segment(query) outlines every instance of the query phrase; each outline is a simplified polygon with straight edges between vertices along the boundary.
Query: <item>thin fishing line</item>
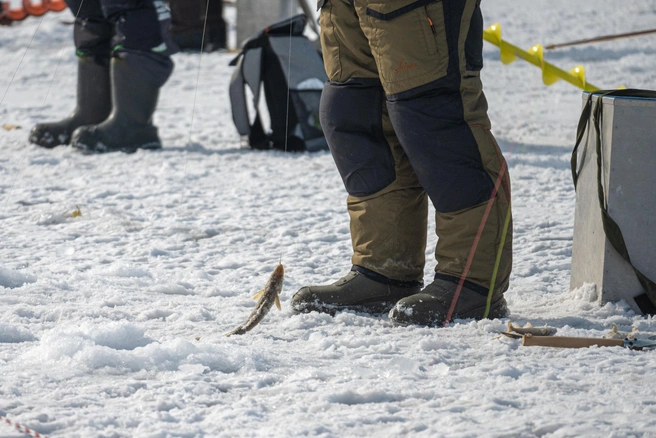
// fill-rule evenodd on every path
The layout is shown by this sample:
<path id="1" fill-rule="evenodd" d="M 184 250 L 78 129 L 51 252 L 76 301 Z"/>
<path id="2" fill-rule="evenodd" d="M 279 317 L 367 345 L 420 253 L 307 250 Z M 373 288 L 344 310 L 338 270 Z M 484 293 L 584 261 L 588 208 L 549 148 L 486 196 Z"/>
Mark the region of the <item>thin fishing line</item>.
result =
<path id="1" fill-rule="evenodd" d="M 195 108 L 197 100 L 198 88 L 200 76 L 202 60 L 202 55 L 204 48 L 204 43 L 206 35 L 209 6 L 210 0 L 206 0 L 206 8 L 204 16 L 203 32 L 202 33 L 201 46 L 199 52 L 199 58 L 196 81 L 193 101 L 191 118 L 187 145 L 191 145 L 191 139 L 193 130 L 193 126 L 195 114 Z M 188 151 L 185 149 L 185 155 L 184 174 L 182 182 L 181 199 L 184 199 L 188 164 Z"/>
<path id="2" fill-rule="evenodd" d="M 288 144 L 289 122 L 290 91 L 291 66 L 292 46 L 292 35 L 293 21 L 290 19 L 293 15 L 293 0 L 289 0 L 290 6 L 289 14 L 290 16 L 289 46 L 288 57 L 287 87 L 286 117 L 285 130 L 285 144 L 284 151 L 287 152 Z"/>
<path id="3" fill-rule="evenodd" d="M 57 74 L 64 53 L 66 49 L 62 48 L 51 80 L 50 81 L 41 106 L 36 118 L 39 119 L 45 107 L 46 102 Z M 40 26 L 45 16 L 41 16 L 34 33 L 13 75 L 0 103 L 1 105 L 10 88 L 19 68 L 32 44 Z M 3 206 L 3 212 L 7 210 L 8 203 L 11 198 L 18 176 L 17 172 L 13 180 L 4 203 Z M 24 148 L 18 166 L 19 171 L 22 170 L 27 152 L 27 148 Z M 76 13 L 74 19 L 77 20 L 82 6 L 85 0 L 82 0 Z"/>
<path id="4" fill-rule="evenodd" d="M 26 56 L 26 55 L 30 48 L 34 40 L 40 26 L 43 20 L 44 16 L 41 16 L 34 32 L 27 47 L 24 52 L 18 64 L 2 97 L 0 100 L 0 104 L 1 106 L 14 80 L 16 75 Z"/>

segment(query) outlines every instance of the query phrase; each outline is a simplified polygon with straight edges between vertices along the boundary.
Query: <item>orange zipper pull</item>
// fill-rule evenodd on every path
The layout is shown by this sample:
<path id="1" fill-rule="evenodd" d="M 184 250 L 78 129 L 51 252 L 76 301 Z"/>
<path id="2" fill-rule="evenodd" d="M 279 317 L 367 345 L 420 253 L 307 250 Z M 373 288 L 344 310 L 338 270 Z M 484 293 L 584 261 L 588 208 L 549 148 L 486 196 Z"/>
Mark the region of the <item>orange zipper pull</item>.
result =
<path id="1" fill-rule="evenodd" d="M 431 28 L 432 32 L 435 36 L 436 33 L 436 30 L 432 21 L 430 18 L 431 17 L 427 17 L 429 24 Z"/>

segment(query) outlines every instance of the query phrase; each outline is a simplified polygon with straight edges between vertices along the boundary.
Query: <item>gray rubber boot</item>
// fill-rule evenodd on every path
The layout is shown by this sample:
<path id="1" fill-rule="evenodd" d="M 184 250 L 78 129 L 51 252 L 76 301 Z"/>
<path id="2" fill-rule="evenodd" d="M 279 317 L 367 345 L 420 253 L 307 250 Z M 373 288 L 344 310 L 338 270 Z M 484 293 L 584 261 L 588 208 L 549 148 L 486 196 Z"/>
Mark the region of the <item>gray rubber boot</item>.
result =
<path id="1" fill-rule="evenodd" d="M 418 293 L 422 289 L 418 286 L 399 286 L 376 281 L 355 270 L 331 285 L 323 286 L 307 286 L 302 288 L 292 297 L 291 304 L 292 309 L 298 313 L 304 313 L 315 311 L 333 314 L 338 311 L 345 310 L 352 310 L 373 313 L 387 312 L 399 299 Z"/>
<path id="2" fill-rule="evenodd" d="M 392 309 L 389 314 L 390 321 L 404 325 L 413 324 L 425 326 L 441 326 L 445 323 L 447 315 L 457 288 L 457 278 L 452 281 L 437 278 L 419 293 L 400 300 Z M 482 319 L 486 310 L 487 295 L 482 291 L 476 291 L 464 285 L 458 298 L 451 320 L 456 319 Z M 487 318 L 492 319 L 506 316 L 508 311 L 506 302 L 502 294 L 492 298 L 489 314 Z"/>
<path id="3" fill-rule="evenodd" d="M 100 123 L 108 117 L 111 111 L 111 91 L 109 73 L 109 61 L 97 63 L 88 58 L 78 57 L 77 104 L 73 113 L 68 117 L 58 122 L 42 123 L 35 125 L 30 133 L 29 142 L 45 148 L 50 148 L 71 143 L 71 134 L 80 126 Z"/>
<path id="4" fill-rule="evenodd" d="M 152 123 L 152 117 L 156 108 L 160 87 L 124 60 L 113 58 L 111 62 L 111 75 L 113 108 L 110 116 L 102 123 L 90 126 L 82 126 L 73 133 L 72 140 L 72 146 L 86 153 L 102 153 L 118 151 L 132 153 L 139 149 L 161 149 L 161 144 L 156 127 Z"/>

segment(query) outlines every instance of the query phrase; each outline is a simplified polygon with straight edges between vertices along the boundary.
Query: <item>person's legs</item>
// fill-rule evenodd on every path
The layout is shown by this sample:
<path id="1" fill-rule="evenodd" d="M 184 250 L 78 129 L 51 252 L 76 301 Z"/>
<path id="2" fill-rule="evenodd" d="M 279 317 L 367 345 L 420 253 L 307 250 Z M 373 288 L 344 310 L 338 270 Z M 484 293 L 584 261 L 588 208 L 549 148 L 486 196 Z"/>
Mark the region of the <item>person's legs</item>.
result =
<path id="1" fill-rule="evenodd" d="M 427 199 L 394 132 L 387 110 L 384 93 L 367 39 L 360 29 L 358 14 L 348 0 L 332 0 L 325 3 L 321 13 L 322 45 L 325 64 L 330 82 L 325 86 L 321 104 L 321 122 L 332 154 L 349 195 L 347 203 L 351 226 L 351 235 L 354 253 L 352 257 L 353 269 L 349 275 L 328 286 L 312 286 L 303 288 L 292 298 L 292 307 L 297 311 L 329 311 L 347 308 L 370 310 L 388 310 L 398 299 L 418 292 L 422 284 L 425 255 L 427 219 Z"/>
<path id="2" fill-rule="evenodd" d="M 100 123 L 108 117 L 111 110 L 111 93 L 109 75 L 110 44 L 113 34 L 113 28 L 104 17 L 98 0 L 67 0 L 67 5 L 76 16 L 74 27 L 74 41 L 78 58 L 77 77 L 77 104 L 73 113 L 62 121 L 37 124 L 32 130 L 29 137 L 30 142 L 43 147 L 49 148 L 70 143 L 72 132 L 80 126 Z"/>
<path id="3" fill-rule="evenodd" d="M 223 49 L 227 48 L 227 25 L 225 20 L 223 17 L 223 0 L 206 0 L 210 2 L 207 8 L 207 14 L 205 18 L 209 41 L 212 45 L 212 49 Z"/>
<path id="4" fill-rule="evenodd" d="M 115 33 L 112 43 L 111 78 L 113 107 L 110 117 L 100 124 L 80 127 L 73 134 L 72 145 L 82 151 L 99 153 L 115 151 L 134 152 L 139 148 L 148 149 L 156 149 L 162 147 L 155 127 L 151 121 L 156 107 L 159 91 L 172 72 L 173 63 L 170 57 L 173 47 L 164 36 L 170 14 L 164 4 L 157 0 L 101 0 L 103 13 L 107 20 L 114 25 Z"/>
<path id="5" fill-rule="evenodd" d="M 202 45 L 204 51 L 227 48 L 227 29 L 223 14 L 223 0 L 170 0 L 169 4 L 171 9 L 172 19 L 170 31 L 173 41 L 183 50 L 199 51 Z"/>
<path id="6" fill-rule="evenodd" d="M 491 134 L 486 104 L 478 74 L 482 66 L 482 17 L 477 0 L 418 2 L 390 2 L 379 0 L 370 0 L 358 3 L 361 26 L 371 45 L 379 70 L 393 127 L 422 186 L 426 191 L 436 209 L 437 232 L 439 239 L 436 249 L 436 280 L 418 295 L 401 300 L 390 313 L 391 320 L 403 323 L 442 324 L 462 277 L 466 280 L 452 317 L 484 317 L 488 289 L 492 290 L 491 316 L 503 315 L 506 310 L 502 294 L 507 289 L 511 266 L 512 231 L 502 240 L 506 217 L 510 231 L 510 185 L 505 161 Z"/>

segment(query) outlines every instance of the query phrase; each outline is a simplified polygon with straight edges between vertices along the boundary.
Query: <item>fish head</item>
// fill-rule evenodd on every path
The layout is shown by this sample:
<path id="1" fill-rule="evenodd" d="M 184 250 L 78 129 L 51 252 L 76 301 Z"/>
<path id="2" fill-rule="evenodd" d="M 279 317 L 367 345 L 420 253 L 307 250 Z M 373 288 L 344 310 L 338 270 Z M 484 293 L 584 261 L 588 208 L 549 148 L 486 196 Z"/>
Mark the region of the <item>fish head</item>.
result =
<path id="1" fill-rule="evenodd" d="M 284 275 L 284 268 L 282 264 L 278 264 L 274 271 L 272 275 L 278 277 L 283 277 Z"/>

